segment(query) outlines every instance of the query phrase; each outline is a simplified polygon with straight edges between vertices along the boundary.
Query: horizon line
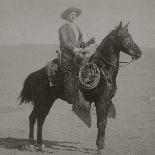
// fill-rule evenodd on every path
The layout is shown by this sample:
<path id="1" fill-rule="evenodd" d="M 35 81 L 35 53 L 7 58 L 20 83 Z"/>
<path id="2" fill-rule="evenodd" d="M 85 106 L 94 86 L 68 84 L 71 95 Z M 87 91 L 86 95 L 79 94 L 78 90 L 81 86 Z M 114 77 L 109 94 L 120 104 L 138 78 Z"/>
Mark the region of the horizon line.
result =
<path id="1" fill-rule="evenodd" d="M 33 44 L 0 44 L 0 46 L 31 46 L 44 45 L 52 45 L 50 46 L 55 45 L 56 46 L 57 45 L 58 47 L 59 43 L 50 43 L 52 44 L 46 43 L 35 43 Z M 155 48 L 155 46 L 140 46 L 140 48 Z"/>

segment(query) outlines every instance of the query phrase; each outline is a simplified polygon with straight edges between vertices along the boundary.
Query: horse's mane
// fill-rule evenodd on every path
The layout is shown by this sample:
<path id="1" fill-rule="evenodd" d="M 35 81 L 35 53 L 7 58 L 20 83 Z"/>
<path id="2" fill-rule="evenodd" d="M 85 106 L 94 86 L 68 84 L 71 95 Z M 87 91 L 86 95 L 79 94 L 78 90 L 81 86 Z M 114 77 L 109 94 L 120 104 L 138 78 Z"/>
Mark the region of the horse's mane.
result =
<path id="1" fill-rule="evenodd" d="M 104 48 L 102 47 L 104 46 L 106 41 L 107 41 L 108 38 L 108 40 L 113 37 L 114 37 L 115 34 L 116 36 L 116 30 L 114 30 L 110 31 L 110 33 L 104 38 L 103 38 L 97 49 L 97 51 L 99 51 Z"/>

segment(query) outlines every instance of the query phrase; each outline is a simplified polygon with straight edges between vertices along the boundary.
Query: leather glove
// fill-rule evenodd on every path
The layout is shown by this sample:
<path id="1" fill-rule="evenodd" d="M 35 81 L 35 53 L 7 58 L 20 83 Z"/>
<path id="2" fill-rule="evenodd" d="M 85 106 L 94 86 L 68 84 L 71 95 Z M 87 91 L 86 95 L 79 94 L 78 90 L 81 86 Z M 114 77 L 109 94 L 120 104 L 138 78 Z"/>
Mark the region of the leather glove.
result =
<path id="1" fill-rule="evenodd" d="M 88 42 L 88 46 L 90 44 L 94 44 L 96 41 L 94 37 L 92 37 Z"/>

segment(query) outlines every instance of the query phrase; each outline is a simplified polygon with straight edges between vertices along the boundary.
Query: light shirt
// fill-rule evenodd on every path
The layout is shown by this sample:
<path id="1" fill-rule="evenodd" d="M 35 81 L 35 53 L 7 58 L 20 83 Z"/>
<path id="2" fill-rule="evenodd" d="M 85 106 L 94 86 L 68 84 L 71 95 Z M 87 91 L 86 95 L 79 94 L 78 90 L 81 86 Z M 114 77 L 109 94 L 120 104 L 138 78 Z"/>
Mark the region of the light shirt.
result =
<path id="1" fill-rule="evenodd" d="M 68 21 L 66 21 L 68 25 L 69 24 L 72 28 L 74 33 L 77 41 L 78 43 L 79 34 L 79 30 L 78 32 L 77 25 L 74 23 L 72 23 Z"/>

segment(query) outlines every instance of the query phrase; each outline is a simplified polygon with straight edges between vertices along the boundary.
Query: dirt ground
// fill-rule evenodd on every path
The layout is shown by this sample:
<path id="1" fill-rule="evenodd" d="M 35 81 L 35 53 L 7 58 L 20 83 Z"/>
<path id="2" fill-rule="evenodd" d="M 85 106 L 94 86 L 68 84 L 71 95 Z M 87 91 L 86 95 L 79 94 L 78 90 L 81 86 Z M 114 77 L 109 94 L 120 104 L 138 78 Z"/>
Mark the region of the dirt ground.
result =
<path id="1" fill-rule="evenodd" d="M 117 112 L 116 120 L 108 120 L 106 131 L 106 136 L 105 143 L 106 141 L 105 155 L 155 155 L 155 77 L 155 49 L 147 48 L 143 50 L 142 58 L 126 67 L 120 69 L 117 80 L 118 89 L 115 98 L 113 99 Z M 37 45 L 31 46 L 0 46 L 0 155 L 38 155 L 43 153 L 37 152 L 27 152 L 22 150 L 22 147 L 27 141 L 29 129 L 28 126 L 28 117 L 32 109 L 30 104 L 19 106 L 17 100 L 20 91 L 24 80 L 29 73 L 43 67 L 50 58 L 55 56 L 53 46 Z M 48 115 L 43 130 L 43 136 L 46 149 L 45 155 L 78 155 L 97 154 L 96 146 L 95 144 L 97 132 L 96 123 L 96 115 L 93 111 L 91 114 L 92 118 L 92 127 L 88 128 L 83 124 L 71 110 L 71 106 L 61 100 L 57 100 Z M 121 55 L 121 60 L 128 59 L 125 55 Z M 36 136 L 36 129 L 35 134 Z"/>

